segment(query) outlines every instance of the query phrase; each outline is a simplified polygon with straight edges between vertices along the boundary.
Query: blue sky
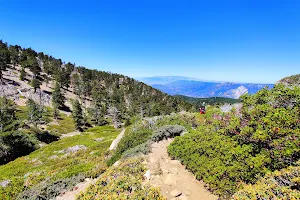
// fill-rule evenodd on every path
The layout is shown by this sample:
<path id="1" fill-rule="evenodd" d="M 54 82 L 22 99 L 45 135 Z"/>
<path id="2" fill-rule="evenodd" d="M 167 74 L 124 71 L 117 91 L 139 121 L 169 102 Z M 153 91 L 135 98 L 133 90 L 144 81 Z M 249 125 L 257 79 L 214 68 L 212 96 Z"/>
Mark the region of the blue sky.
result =
<path id="1" fill-rule="evenodd" d="M 285 76 L 300 73 L 300 0 L 275 0 L 271 1 L 257 0 L 243 0 L 177 1 L 161 0 L 117 1 L 111 0 L 101 1 L 59 1 L 55 0 L 47 1 L 16 1 L 0 0 L 0 38 L 11 44 L 17 44 L 24 47 L 31 47 L 37 51 L 42 51 L 55 57 L 87 67 L 128 75 L 132 77 L 178 75 L 210 80 L 243 82 L 272 83 Z"/>

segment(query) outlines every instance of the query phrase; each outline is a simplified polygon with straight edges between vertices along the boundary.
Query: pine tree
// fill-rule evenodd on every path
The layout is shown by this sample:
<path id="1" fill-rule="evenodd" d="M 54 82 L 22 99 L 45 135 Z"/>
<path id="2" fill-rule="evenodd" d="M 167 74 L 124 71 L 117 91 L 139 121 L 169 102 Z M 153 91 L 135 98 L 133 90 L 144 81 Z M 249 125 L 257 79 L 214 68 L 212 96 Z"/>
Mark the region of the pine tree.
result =
<path id="1" fill-rule="evenodd" d="M 76 99 L 73 104 L 73 109 L 72 113 L 73 121 L 74 119 L 76 129 L 82 131 L 83 121 L 83 112 L 81 106 L 81 105 L 77 99 Z"/>
<path id="2" fill-rule="evenodd" d="M 53 107 L 60 108 L 58 107 L 62 107 L 64 106 L 65 98 L 62 92 L 61 91 L 60 87 L 57 81 L 55 84 L 55 85 L 54 89 L 52 93 L 52 103 Z"/>
<path id="3" fill-rule="evenodd" d="M 23 81 L 25 80 L 26 74 L 24 67 L 21 67 L 20 76 L 20 80 Z"/>
<path id="4" fill-rule="evenodd" d="M 31 86 L 34 88 L 34 92 L 36 92 L 37 89 L 40 88 L 41 83 L 38 79 L 38 77 L 34 76 L 33 77 L 33 78 L 31 82 Z"/>
<path id="5" fill-rule="evenodd" d="M 9 100 L 5 97 L 0 97 L 0 132 L 6 131 L 4 130 L 6 126 L 10 124 L 14 122 L 13 121 L 16 119 L 15 116 L 16 111 L 15 104 L 11 101 Z"/>
<path id="6" fill-rule="evenodd" d="M 28 101 L 26 102 L 28 113 L 28 118 L 35 126 L 36 128 L 37 126 L 37 125 L 40 120 L 43 116 L 43 110 L 42 106 L 41 106 L 32 99 L 28 99 Z"/>
<path id="7" fill-rule="evenodd" d="M 0 82 L 4 81 L 3 80 L 3 71 L 5 71 L 10 61 L 10 57 L 9 52 L 7 48 L 7 45 L 0 40 Z"/>

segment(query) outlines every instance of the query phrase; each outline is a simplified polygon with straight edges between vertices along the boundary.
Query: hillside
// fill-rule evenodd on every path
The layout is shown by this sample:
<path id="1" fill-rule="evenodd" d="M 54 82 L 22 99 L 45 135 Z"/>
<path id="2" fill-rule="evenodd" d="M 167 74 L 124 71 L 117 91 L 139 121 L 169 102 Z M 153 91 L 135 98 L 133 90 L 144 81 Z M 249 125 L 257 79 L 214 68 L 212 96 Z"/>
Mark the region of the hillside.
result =
<path id="1" fill-rule="evenodd" d="M 215 97 L 220 97 L 233 98 L 238 99 L 242 95 L 247 93 L 252 94 L 256 93 L 256 92 L 265 87 L 273 88 L 273 84 L 264 84 L 242 83 L 223 82 L 203 81 L 191 78 L 181 77 L 174 77 L 176 78 L 169 77 L 165 77 L 162 79 L 152 78 L 151 77 L 147 78 L 140 79 L 140 80 L 168 94 L 173 95 L 182 95 L 192 97 L 202 98 Z"/>
<path id="2" fill-rule="evenodd" d="M 296 74 L 298 75 L 294 75 L 287 77 L 286 77 L 278 81 L 276 84 L 281 84 L 293 86 L 300 86 L 300 74 Z"/>
<path id="3" fill-rule="evenodd" d="M 191 108 L 191 105 L 177 98 L 172 97 L 161 92 L 145 84 L 123 75 L 88 69 L 69 62 L 67 63 L 41 52 L 37 52 L 29 48 L 23 48 L 17 45 L 8 45 L 0 41 L 0 52 L 2 52 L 0 77 L 2 82 L 1 87 L 1 96 L 6 96 L 19 104 L 20 96 L 36 98 L 36 93 L 41 92 L 42 96 L 45 100 L 46 105 L 51 106 L 51 94 L 57 82 L 60 88 L 67 98 L 66 104 L 70 103 L 69 99 L 80 99 L 82 104 L 88 103 L 88 107 L 95 104 L 99 107 L 104 107 L 108 108 L 115 107 L 122 113 L 123 117 L 136 115 L 141 113 L 146 116 L 152 116 L 160 114 L 167 114 L 174 111 L 187 110 Z"/>
<path id="4" fill-rule="evenodd" d="M 27 154 L 37 149 L 39 145 L 43 145 L 45 141 L 50 142 L 57 140 L 61 135 L 76 131 L 83 131 L 93 126 L 111 124 L 116 128 L 120 128 L 124 125 L 129 126 L 131 117 L 144 117 L 168 114 L 185 110 L 190 110 L 194 107 L 189 103 L 179 98 L 170 96 L 143 83 L 123 75 L 88 69 L 71 63 L 66 63 L 61 60 L 45 54 L 42 52 L 37 52 L 29 48 L 23 48 L 17 45 L 8 45 L 0 40 L 0 102 L 1 110 L 0 133 L 0 164 L 6 163 L 16 158 Z M 70 124 L 65 123 L 64 119 L 75 122 Z M 21 144 L 13 145 L 18 142 Z"/>
<path id="5" fill-rule="evenodd" d="M 202 199 L 299 199 L 300 119 L 300 90 L 298 76 L 285 78 L 272 88 L 264 88 L 253 94 L 245 94 L 239 100 L 219 97 L 201 99 L 183 96 L 170 96 L 145 84 L 125 76 L 80 67 L 32 50 L 0 43 L 1 91 L 0 106 L 0 199 L 21 199 L 145 199 L 149 200 L 180 199 L 198 200 L 200 195 Z M 215 95 L 214 84 L 219 84 L 228 88 L 237 86 L 233 83 L 206 83 L 189 80 L 190 84 L 207 86 Z M 211 105 L 207 107 L 206 114 L 195 113 L 195 108 L 205 102 Z M 183 81 L 175 81 L 178 88 L 184 87 Z M 226 109 L 218 105 L 225 103 L 238 105 L 238 106 L 226 105 Z M 252 86 L 253 92 L 257 86 Z"/>
<path id="6" fill-rule="evenodd" d="M 189 102 L 195 106 L 196 108 L 200 108 L 203 104 L 204 102 L 206 106 L 207 105 L 211 105 L 213 106 L 225 104 L 233 104 L 241 102 L 239 99 L 235 99 L 222 97 L 217 97 L 203 98 L 199 98 L 191 97 L 180 95 L 176 95 L 174 96 L 179 97 Z"/>

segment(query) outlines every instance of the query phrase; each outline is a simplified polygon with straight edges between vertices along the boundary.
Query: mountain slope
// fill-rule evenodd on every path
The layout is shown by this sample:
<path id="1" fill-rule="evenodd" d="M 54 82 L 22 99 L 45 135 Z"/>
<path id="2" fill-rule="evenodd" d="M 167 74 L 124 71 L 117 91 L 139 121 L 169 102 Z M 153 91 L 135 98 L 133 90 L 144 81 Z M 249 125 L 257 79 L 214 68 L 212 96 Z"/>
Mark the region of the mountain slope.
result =
<path id="1" fill-rule="evenodd" d="M 0 58 L 1 96 L 6 96 L 20 104 L 20 97 L 24 98 L 23 105 L 29 97 L 37 99 L 41 95 L 46 98 L 45 102 L 47 106 L 52 106 L 51 102 L 52 100 L 51 94 L 57 82 L 67 99 L 65 103 L 69 108 L 73 99 L 80 99 L 82 104 L 87 108 L 95 105 L 104 109 L 104 113 L 108 112 L 110 108 L 115 107 L 121 113 L 122 117 L 138 115 L 150 116 L 162 114 L 167 114 L 174 111 L 187 110 L 191 108 L 191 105 L 177 98 L 168 95 L 143 83 L 126 76 L 95 70 L 88 69 L 84 67 L 78 66 L 69 62 L 67 63 L 41 52 L 37 52 L 29 48 L 23 48 L 17 45 L 10 46 L 0 40 L 0 52 L 4 52 Z"/>
<path id="2" fill-rule="evenodd" d="M 199 108 L 203 105 L 204 101 L 206 105 L 215 105 L 226 104 L 230 104 L 239 103 L 240 101 L 239 99 L 235 99 L 222 97 L 218 97 L 200 98 L 191 97 L 180 95 L 175 95 L 193 104 L 197 108 Z"/>
<path id="3" fill-rule="evenodd" d="M 259 90 L 267 86 L 267 87 L 272 88 L 274 84 L 263 84 L 241 83 L 235 83 L 225 82 L 221 83 L 215 82 L 208 82 L 189 80 L 179 80 L 177 81 L 171 82 L 164 84 L 156 84 L 152 85 L 153 87 L 171 95 L 183 95 L 187 96 L 204 98 L 211 97 L 221 97 L 234 98 L 238 98 L 242 95 L 247 93 L 252 94 L 256 93 Z"/>
<path id="4" fill-rule="evenodd" d="M 294 75 L 287 77 L 286 77 L 278 81 L 276 84 L 279 84 L 280 83 L 285 85 L 300 86 L 300 74 L 296 74 L 298 75 Z"/>

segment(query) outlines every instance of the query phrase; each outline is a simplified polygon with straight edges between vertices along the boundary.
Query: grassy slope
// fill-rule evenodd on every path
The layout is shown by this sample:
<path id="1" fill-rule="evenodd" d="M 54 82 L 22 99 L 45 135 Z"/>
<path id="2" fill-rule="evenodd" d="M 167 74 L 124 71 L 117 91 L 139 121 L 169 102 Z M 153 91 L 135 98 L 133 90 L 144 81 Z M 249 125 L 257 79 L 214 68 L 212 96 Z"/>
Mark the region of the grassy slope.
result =
<path id="1" fill-rule="evenodd" d="M 112 140 L 119 134 L 120 130 L 116 130 L 110 126 L 106 126 L 102 127 L 97 127 L 89 129 L 83 134 L 67 138 L 61 140 L 50 144 L 41 148 L 27 156 L 21 157 L 7 164 L 0 167 L 0 183 L 4 180 L 11 180 L 11 183 L 6 188 L 0 187 L 0 199 L 10 199 L 15 197 L 19 193 L 26 189 L 28 189 L 48 178 L 52 181 L 54 181 L 78 175 L 79 173 L 83 174 L 87 177 L 96 176 L 103 172 L 104 168 L 106 167 L 103 161 L 104 153 L 110 145 Z M 57 152 L 66 148 L 75 146 L 76 145 L 85 145 L 88 150 L 82 150 L 76 153 L 68 155 Z M 103 141 L 95 141 L 94 138 L 103 138 Z M 54 159 L 50 157 L 55 155 L 59 157 Z"/>
<path id="2" fill-rule="evenodd" d="M 159 189 L 152 187 L 148 184 L 143 183 L 143 176 L 147 170 L 143 164 L 143 159 L 139 158 L 129 159 L 124 161 L 118 166 L 109 168 L 94 185 L 92 185 L 84 192 L 79 195 L 78 199 L 82 200 L 99 199 L 133 199 L 156 200 L 166 200 L 160 193 Z"/>

